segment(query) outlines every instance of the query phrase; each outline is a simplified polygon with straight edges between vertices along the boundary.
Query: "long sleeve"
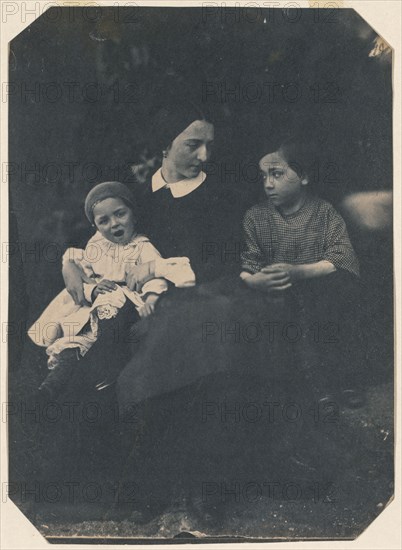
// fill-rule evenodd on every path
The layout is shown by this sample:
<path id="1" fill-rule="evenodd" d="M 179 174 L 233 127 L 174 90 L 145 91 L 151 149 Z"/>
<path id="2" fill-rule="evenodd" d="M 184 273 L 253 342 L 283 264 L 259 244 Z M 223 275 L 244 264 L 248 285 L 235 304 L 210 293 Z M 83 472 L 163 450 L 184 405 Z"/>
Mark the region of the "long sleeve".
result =
<path id="1" fill-rule="evenodd" d="M 196 282 L 195 275 L 191 267 L 189 259 L 185 257 L 179 257 L 177 258 L 170 258 L 166 259 L 160 258 L 155 260 L 155 277 L 161 277 L 173 283 L 176 287 L 181 288 L 191 287 L 195 285 Z"/>
<path id="2" fill-rule="evenodd" d="M 259 272 L 264 266 L 264 256 L 258 243 L 254 218 L 251 210 L 246 212 L 243 221 L 243 230 L 244 248 L 241 254 L 241 265 L 243 270 L 253 273 Z"/>
<path id="3" fill-rule="evenodd" d="M 62 258 L 62 265 L 65 266 L 68 262 L 72 262 L 79 268 L 84 271 L 87 276 L 92 277 L 94 276 L 93 268 L 91 264 L 88 260 L 88 255 L 87 251 L 88 249 L 88 245 L 93 245 L 90 240 L 85 250 L 76 248 L 67 248 Z"/>
<path id="4" fill-rule="evenodd" d="M 157 260 L 161 258 L 161 256 L 157 249 L 148 241 L 141 243 L 141 250 L 138 261 L 139 264 L 145 263 Z M 153 278 L 145 283 L 142 288 L 141 294 L 145 295 L 148 293 L 162 294 L 164 292 L 168 289 L 168 284 L 165 279 L 159 278 Z"/>
<path id="5" fill-rule="evenodd" d="M 359 276 L 359 267 L 358 260 L 349 238 L 345 222 L 335 209 L 331 207 L 328 212 L 328 224 L 325 238 L 323 259 L 329 261 L 338 269 L 342 269 L 348 271 L 354 275 Z"/>

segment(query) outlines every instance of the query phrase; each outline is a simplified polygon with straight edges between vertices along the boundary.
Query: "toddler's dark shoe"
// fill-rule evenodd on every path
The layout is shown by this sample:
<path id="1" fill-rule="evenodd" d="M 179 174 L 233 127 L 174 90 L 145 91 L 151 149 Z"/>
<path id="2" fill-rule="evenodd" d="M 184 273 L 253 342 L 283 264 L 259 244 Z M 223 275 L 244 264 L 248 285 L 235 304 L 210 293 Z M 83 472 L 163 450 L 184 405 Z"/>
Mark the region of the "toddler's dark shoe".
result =
<path id="1" fill-rule="evenodd" d="M 64 350 L 60 353 L 57 364 L 49 373 L 37 390 L 37 395 L 38 399 L 51 401 L 56 399 L 66 388 L 72 377 L 75 368 L 79 358 L 79 350 L 76 348 Z"/>

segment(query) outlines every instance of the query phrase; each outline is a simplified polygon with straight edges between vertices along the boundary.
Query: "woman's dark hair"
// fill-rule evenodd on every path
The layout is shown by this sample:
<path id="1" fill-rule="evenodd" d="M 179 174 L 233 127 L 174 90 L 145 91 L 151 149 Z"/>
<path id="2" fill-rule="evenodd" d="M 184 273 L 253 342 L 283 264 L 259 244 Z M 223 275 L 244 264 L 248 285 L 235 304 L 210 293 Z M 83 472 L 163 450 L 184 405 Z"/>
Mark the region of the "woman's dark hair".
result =
<path id="1" fill-rule="evenodd" d="M 151 115 L 151 122 L 148 135 L 148 149 L 152 150 L 155 154 L 159 154 L 168 148 L 176 137 L 180 134 L 193 122 L 197 120 L 204 120 L 210 122 L 209 118 L 205 112 L 197 105 L 187 98 L 175 98 L 172 100 L 166 101 L 161 105 L 157 107 Z"/>

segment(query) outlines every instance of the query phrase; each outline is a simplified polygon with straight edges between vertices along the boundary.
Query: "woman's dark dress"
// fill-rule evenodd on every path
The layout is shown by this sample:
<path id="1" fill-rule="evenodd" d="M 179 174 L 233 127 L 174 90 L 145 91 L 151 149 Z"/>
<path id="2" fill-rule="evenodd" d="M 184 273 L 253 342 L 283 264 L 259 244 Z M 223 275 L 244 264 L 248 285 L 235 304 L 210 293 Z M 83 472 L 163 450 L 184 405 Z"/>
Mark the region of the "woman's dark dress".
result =
<path id="1" fill-rule="evenodd" d="M 150 185 L 141 198 L 141 217 L 140 224 L 144 232 L 156 246 L 163 257 L 189 256 L 198 283 L 215 279 L 240 269 L 241 216 L 245 207 L 237 196 L 235 189 L 225 186 L 211 177 L 207 177 L 203 184 L 184 197 L 174 198 L 170 190 L 165 188 L 152 192 Z"/>

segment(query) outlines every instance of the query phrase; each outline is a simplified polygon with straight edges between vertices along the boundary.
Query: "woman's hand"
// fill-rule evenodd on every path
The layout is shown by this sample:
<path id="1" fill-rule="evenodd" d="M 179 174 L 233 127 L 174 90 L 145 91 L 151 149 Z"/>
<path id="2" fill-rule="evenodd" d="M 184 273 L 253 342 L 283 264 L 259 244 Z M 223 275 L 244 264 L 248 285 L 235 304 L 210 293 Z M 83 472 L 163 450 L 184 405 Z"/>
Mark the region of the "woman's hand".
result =
<path id="1" fill-rule="evenodd" d="M 115 282 L 105 279 L 104 279 L 97 284 L 92 292 L 92 295 L 94 299 L 100 294 L 104 294 L 107 292 L 111 292 L 117 288 L 117 286 Z"/>
<path id="2" fill-rule="evenodd" d="M 146 303 L 138 309 L 138 313 L 140 317 L 141 318 L 145 318 L 153 314 L 155 309 L 155 305 L 153 304 Z"/>
<path id="3" fill-rule="evenodd" d="M 148 281 L 155 278 L 155 261 L 149 261 L 137 266 L 131 266 L 129 271 L 126 274 L 126 279 L 127 287 L 131 290 L 139 292 L 141 291 L 143 285 Z"/>
<path id="4" fill-rule="evenodd" d="M 139 315 L 141 318 L 145 318 L 153 314 L 155 310 L 155 305 L 159 298 L 159 295 L 155 294 L 148 294 L 148 296 L 146 297 L 144 305 L 138 310 Z"/>
<path id="5" fill-rule="evenodd" d="M 86 301 L 84 294 L 83 283 L 85 282 L 90 283 L 94 283 L 90 278 L 86 276 L 82 270 L 80 270 L 76 264 L 72 262 L 66 262 L 63 266 L 62 273 L 66 288 L 69 293 L 73 299 L 76 305 L 85 306 L 91 305 Z"/>
<path id="6" fill-rule="evenodd" d="M 263 269 L 266 271 L 259 272 L 244 279 L 245 284 L 251 288 L 259 291 L 272 293 L 279 292 L 286 290 L 292 286 L 291 279 L 288 272 L 287 272 L 282 268 L 271 266 Z"/>

